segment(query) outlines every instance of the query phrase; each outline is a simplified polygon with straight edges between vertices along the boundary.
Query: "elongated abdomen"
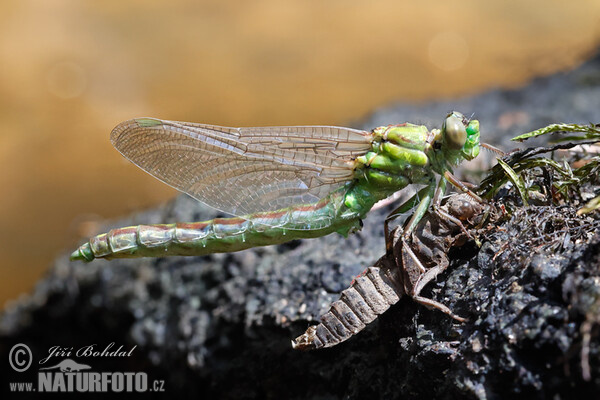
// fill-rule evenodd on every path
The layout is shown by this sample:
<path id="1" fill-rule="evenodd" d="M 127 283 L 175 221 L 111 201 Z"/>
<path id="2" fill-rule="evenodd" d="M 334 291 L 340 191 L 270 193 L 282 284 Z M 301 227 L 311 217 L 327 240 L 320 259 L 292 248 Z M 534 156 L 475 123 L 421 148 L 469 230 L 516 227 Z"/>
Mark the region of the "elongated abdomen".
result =
<path id="1" fill-rule="evenodd" d="M 284 243 L 294 239 L 319 237 L 335 232 L 346 235 L 352 227 L 358 229 L 360 222 L 360 215 L 356 213 L 342 213 L 333 202 L 328 201 L 309 206 L 292 207 L 272 212 L 259 213 L 243 218 L 220 218 L 202 222 L 131 226 L 112 230 L 107 233 L 93 237 L 71 254 L 71 260 L 91 261 L 95 258 L 120 258 L 176 256 L 199 256 L 213 253 L 234 252 L 253 247 Z"/>

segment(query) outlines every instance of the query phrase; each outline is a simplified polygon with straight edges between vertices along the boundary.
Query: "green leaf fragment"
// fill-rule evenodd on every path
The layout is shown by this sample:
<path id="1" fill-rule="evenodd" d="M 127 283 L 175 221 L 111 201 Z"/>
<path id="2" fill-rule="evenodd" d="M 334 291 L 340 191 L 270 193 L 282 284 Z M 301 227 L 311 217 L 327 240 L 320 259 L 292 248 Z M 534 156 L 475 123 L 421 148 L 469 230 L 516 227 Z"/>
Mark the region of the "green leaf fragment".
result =
<path id="1" fill-rule="evenodd" d="M 516 141 L 523 141 L 527 139 L 555 132 L 583 132 L 587 134 L 580 138 L 585 139 L 592 139 L 596 138 L 600 139 L 600 127 L 597 125 L 590 125 L 568 124 L 562 123 L 560 124 L 553 124 L 540 129 L 535 130 L 531 132 L 520 135 L 511 139 L 511 140 Z"/>
<path id="2" fill-rule="evenodd" d="M 511 181 L 515 186 L 519 192 L 525 206 L 528 206 L 528 196 L 527 189 L 525 183 L 517 173 L 505 162 L 501 159 L 498 159 L 498 163 L 504 170 L 507 175 Z"/>
<path id="3" fill-rule="evenodd" d="M 598 196 L 589 201 L 586 205 L 577 211 L 578 216 L 579 215 L 586 214 L 594 211 L 600 209 L 600 196 Z"/>

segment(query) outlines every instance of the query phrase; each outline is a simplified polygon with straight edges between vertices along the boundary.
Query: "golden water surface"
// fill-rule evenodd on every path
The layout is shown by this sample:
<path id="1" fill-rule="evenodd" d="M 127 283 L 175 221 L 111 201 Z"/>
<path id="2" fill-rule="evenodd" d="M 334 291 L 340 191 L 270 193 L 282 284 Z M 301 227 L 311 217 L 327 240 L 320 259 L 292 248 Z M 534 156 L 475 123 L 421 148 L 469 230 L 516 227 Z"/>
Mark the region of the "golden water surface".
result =
<path id="1" fill-rule="evenodd" d="M 175 195 L 174 191 L 124 161 L 108 142 L 109 131 L 120 121 L 141 116 L 238 126 L 312 124 L 343 124 L 359 119 L 375 108 L 393 101 L 417 102 L 479 92 L 492 87 L 516 87 L 535 77 L 569 69 L 594 53 L 600 38 L 600 1 L 530 0 L 383 1 L 373 2 L 351 0 L 165 1 L 148 0 L 87 2 L 79 0 L 11 0 L 0 2 L 0 303 L 30 289 L 56 255 L 79 244 L 78 235 L 94 233 L 95 222 L 154 205 Z"/>

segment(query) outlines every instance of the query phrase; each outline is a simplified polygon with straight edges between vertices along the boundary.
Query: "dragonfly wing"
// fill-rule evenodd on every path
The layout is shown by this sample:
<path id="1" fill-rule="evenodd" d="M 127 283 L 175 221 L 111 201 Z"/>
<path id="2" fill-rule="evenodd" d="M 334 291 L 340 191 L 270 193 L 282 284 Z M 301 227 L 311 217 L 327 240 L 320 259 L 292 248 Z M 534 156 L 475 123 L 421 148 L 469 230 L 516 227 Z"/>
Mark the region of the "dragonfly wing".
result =
<path id="1" fill-rule="evenodd" d="M 368 151 L 371 146 L 371 136 L 368 132 L 346 128 L 323 126 L 268 127 L 262 128 L 232 128 L 208 125 L 144 118 L 122 122 L 111 133 L 111 142 L 126 158 L 161 181 L 219 210 L 238 216 L 259 212 L 276 210 L 299 204 L 312 205 L 353 179 L 354 158 Z"/>

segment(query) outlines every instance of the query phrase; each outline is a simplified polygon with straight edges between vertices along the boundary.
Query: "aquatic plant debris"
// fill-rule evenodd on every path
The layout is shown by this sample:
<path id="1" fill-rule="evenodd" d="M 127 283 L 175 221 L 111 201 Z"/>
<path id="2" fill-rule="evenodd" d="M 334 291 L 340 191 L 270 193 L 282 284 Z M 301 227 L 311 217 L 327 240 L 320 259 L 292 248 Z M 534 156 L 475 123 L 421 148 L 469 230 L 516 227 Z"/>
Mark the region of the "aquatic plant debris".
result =
<path id="1" fill-rule="evenodd" d="M 600 206 L 600 196 L 590 199 L 586 199 L 582 192 L 587 184 L 597 183 L 600 172 L 600 157 L 596 154 L 574 154 L 570 161 L 577 161 L 581 166 L 573 169 L 565 158 L 560 162 L 550 158 L 540 157 L 533 157 L 541 154 L 555 152 L 598 143 L 600 139 L 600 125 L 596 124 L 585 125 L 573 124 L 554 124 L 516 137 L 511 140 L 522 141 L 551 133 L 565 135 L 554 138 L 555 144 L 551 146 L 529 148 L 512 152 L 506 155 L 483 181 L 480 186 L 480 194 L 489 199 L 509 180 L 516 185 L 524 205 L 528 202 L 529 192 L 537 189 L 533 186 L 528 188 L 524 186 L 524 181 L 517 175 L 523 172 L 547 168 L 555 173 L 550 190 L 553 194 L 553 200 L 581 204 L 587 203 L 578 210 L 578 214 L 584 214 L 597 210 Z M 585 133 L 579 136 L 567 136 L 574 132 Z"/>

